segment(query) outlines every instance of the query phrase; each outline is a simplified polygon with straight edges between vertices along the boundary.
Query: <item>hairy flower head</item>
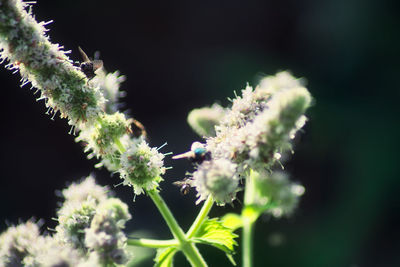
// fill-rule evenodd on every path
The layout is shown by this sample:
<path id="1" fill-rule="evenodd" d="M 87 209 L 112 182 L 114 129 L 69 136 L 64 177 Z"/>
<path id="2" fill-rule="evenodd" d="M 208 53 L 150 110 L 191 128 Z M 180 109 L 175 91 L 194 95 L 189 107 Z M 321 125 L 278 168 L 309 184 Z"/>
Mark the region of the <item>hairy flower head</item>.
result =
<path id="1" fill-rule="evenodd" d="M 96 209 L 97 205 L 94 199 L 89 199 L 79 203 L 75 203 L 67 202 L 62 206 L 58 212 L 58 220 L 59 224 L 56 228 L 56 237 L 62 242 L 71 244 L 76 248 L 80 249 L 85 250 L 84 239 L 85 238 L 84 229 L 88 228 L 93 218 L 96 213 Z"/>
<path id="2" fill-rule="evenodd" d="M 27 265 L 30 266 L 52 267 L 63 266 L 79 266 L 87 261 L 85 257 L 77 250 L 70 246 L 70 244 L 63 243 L 56 239 L 50 236 L 45 236 L 42 240 L 42 242 L 37 242 L 33 245 L 37 251 L 36 255 L 33 259 L 32 265 Z"/>
<path id="3" fill-rule="evenodd" d="M 102 214 L 111 220 L 118 229 L 122 229 L 127 221 L 131 218 L 127 205 L 118 199 L 109 197 L 108 189 L 95 184 L 93 177 L 90 176 L 81 182 L 72 184 L 66 189 L 62 191 L 65 201 L 57 213 L 59 225 L 56 228 L 55 238 L 62 244 L 69 244 L 84 253 L 91 249 L 86 242 L 88 229 L 92 227 L 94 219 Z"/>
<path id="4" fill-rule="evenodd" d="M 49 235 L 45 236 L 39 234 L 39 226 L 31 221 L 25 223 L 14 227 L 9 227 L 6 232 L 2 233 L 0 236 L 0 266 L 41 266 L 45 267 L 68 266 L 76 266 L 86 261 L 85 257 L 68 244 L 63 243 Z"/>
<path id="5" fill-rule="evenodd" d="M 225 111 L 220 105 L 215 104 L 210 107 L 206 107 L 192 110 L 189 114 L 187 119 L 188 123 L 197 134 L 201 136 L 207 136 L 205 137 L 215 136 L 215 127 L 220 121 L 224 115 Z"/>
<path id="6" fill-rule="evenodd" d="M 115 142 L 121 139 L 130 133 L 130 122 L 126 119 L 124 114 L 117 112 L 111 115 L 107 114 L 101 115 L 93 126 L 82 128 L 79 135 L 76 139 L 77 142 L 82 141 L 86 144 L 85 152 L 92 151 L 91 157 L 95 156 L 98 158 L 101 156 L 111 156 L 118 152 L 118 148 Z"/>
<path id="7" fill-rule="evenodd" d="M 137 143 L 133 143 L 121 156 L 121 168 L 119 172 L 124 184 L 126 185 L 133 186 L 135 194 L 141 194 L 144 189 L 149 190 L 157 188 L 158 184 L 161 180 L 161 175 L 165 173 L 165 168 L 163 165 L 163 161 L 164 155 L 158 152 L 157 148 L 151 148 L 143 139 Z"/>
<path id="8" fill-rule="evenodd" d="M 120 98 L 124 96 L 125 92 L 120 92 L 120 84 L 125 80 L 125 76 L 121 75 L 118 71 L 111 73 L 107 73 L 101 68 L 97 73 L 93 80 L 94 83 L 98 84 L 100 89 L 103 94 L 105 99 L 108 100 L 104 104 L 104 109 L 107 114 L 111 114 L 117 112 L 121 105 L 119 102 Z"/>
<path id="9" fill-rule="evenodd" d="M 280 217 L 286 215 L 290 215 L 297 206 L 299 201 L 299 197 L 304 194 L 305 190 L 303 186 L 299 184 L 290 181 L 288 175 L 282 172 L 275 172 L 271 174 L 263 171 L 255 180 L 255 190 L 252 204 L 257 206 L 263 210 L 263 206 L 266 213 L 271 213 L 275 217 Z"/>
<path id="10" fill-rule="evenodd" d="M 246 128 L 248 134 L 245 143 L 249 159 L 245 162 L 255 169 L 263 169 L 272 167 L 276 160 L 280 158 L 276 155 L 292 148 L 290 142 L 294 137 L 295 133 L 303 126 L 306 120 L 304 113 L 311 103 L 311 97 L 308 91 L 302 87 L 297 87 L 279 91 L 276 93 L 267 104 L 267 108 L 254 119 L 254 121 L 247 125 Z"/>
<path id="11" fill-rule="evenodd" d="M 102 106 L 105 100 L 99 88 L 87 83 L 87 79 L 78 67 L 74 66 L 66 54 L 62 47 L 57 44 L 52 44 L 46 34 L 45 22 L 37 23 L 30 11 L 25 10 L 30 4 L 17 0 L 13 1 L 2 1 L 2 6 L 0 10 L 0 61 L 8 60 L 10 62 L 5 67 L 11 70 L 19 71 L 22 77 L 22 85 L 26 85 L 30 82 L 33 87 L 37 88 L 41 95 L 37 100 L 45 100 L 46 107 L 55 114 L 60 111 L 60 117 L 67 117 L 71 125 L 80 127 L 80 123 L 92 123 L 97 119 L 98 115 L 102 113 Z"/>
<path id="12" fill-rule="evenodd" d="M 222 205 L 231 202 L 234 198 L 237 191 L 238 187 L 239 178 L 236 171 L 237 165 L 228 160 L 224 159 L 216 159 L 218 160 L 206 161 L 198 167 L 197 171 L 193 173 L 192 184 L 198 192 L 198 202 L 204 200 L 210 195 L 211 195 L 216 202 Z"/>
<path id="13" fill-rule="evenodd" d="M 125 222 L 130 219 L 131 215 L 129 214 L 127 205 L 119 200 L 114 198 L 106 201 L 99 206 L 89 228 L 85 229 L 85 243 L 91 253 L 96 253 L 100 263 L 106 265 L 114 263 L 119 264 L 125 264 L 128 258 L 127 251 L 125 250 L 126 242 L 126 237 L 122 230 L 125 226 Z"/>
<path id="14" fill-rule="evenodd" d="M 109 188 L 98 185 L 95 181 L 94 176 L 90 175 L 78 183 L 73 183 L 67 188 L 62 190 L 62 194 L 65 199 L 65 202 L 69 202 L 80 203 L 89 199 L 94 199 L 97 204 L 105 201 L 108 197 L 110 191 Z"/>
<path id="15" fill-rule="evenodd" d="M 32 245 L 39 241 L 42 238 L 39 234 L 39 227 L 34 222 L 28 221 L 27 223 L 18 225 L 18 226 L 9 227 L 6 232 L 2 233 L 0 236 L 0 266 L 24 266 L 26 261 L 31 261 L 35 254 L 34 246 Z"/>
<path id="16" fill-rule="evenodd" d="M 291 149 L 291 141 L 294 137 L 296 132 L 303 126 L 306 120 L 304 113 L 310 105 L 312 100 L 309 92 L 302 85 L 300 80 L 296 79 L 287 72 L 281 72 L 273 76 L 269 76 L 263 79 L 260 84 L 254 89 L 248 85 L 232 102 L 231 108 L 224 110 L 224 114 L 215 128 L 216 135 L 206 139 L 206 149 L 211 155 L 211 161 L 205 161 L 197 166 L 197 170 L 193 174 L 193 181 L 199 194 L 200 200 L 204 199 L 207 180 L 217 176 L 205 174 L 213 169 L 209 166 L 214 166 L 217 161 L 222 160 L 229 162 L 235 166 L 232 176 L 234 181 L 239 179 L 235 177 L 246 177 L 251 169 L 259 171 L 270 170 L 279 159 L 282 153 Z M 220 202 L 225 202 L 229 198 L 221 198 Z M 215 184 L 212 179 L 210 183 Z"/>

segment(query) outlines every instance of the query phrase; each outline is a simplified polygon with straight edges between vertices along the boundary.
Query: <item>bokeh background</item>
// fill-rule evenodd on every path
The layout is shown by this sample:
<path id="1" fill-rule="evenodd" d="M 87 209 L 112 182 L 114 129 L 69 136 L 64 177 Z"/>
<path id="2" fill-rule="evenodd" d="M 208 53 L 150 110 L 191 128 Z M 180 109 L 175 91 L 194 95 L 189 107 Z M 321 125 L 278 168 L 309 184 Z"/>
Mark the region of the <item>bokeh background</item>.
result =
<path id="1" fill-rule="evenodd" d="M 233 92 L 244 88 L 247 81 L 254 86 L 265 74 L 274 74 L 280 70 L 290 70 L 296 77 L 305 77 L 316 104 L 308 112 L 309 122 L 296 142 L 294 155 L 286 164 L 286 169 L 294 179 L 307 187 L 295 216 L 279 220 L 263 216 L 256 225 L 255 266 L 400 266 L 399 166 L 398 162 L 399 136 L 399 64 L 400 30 L 399 1 L 360 0 L 206 1 L 77 1 L 38 0 L 33 10 L 38 20 L 55 20 L 49 27 L 51 40 L 71 49 L 73 60 L 81 60 L 77 50 L 78 44 L 90 55 L 99 50 L 107 71 L 119 71 L 128 77 L 121 87 L 127 93 L 125 109 L 146 126 L 153 147 L 168 142 L 163 152 L 181 153 L 188 150 L 192 142 L 199 139 L 186 124 L 186 115 L 192 109 L 218 102 L 226 106 Z M 28 88 L 19 88 L 19 77 L 2 68 L 0 72 L 1 95 L 0 182 L 0 230 L 33 217 L 45 219 L 45 227 L 54 228 L 53 218 L 60 199 L 54 194 L 71 182 L 93 173 L 101 185 L 119 184 L 119 177 L 94 168 L 95 160 L 88 161 L 73 136 L 67 134 L 69 130 L 65 120 L 57 118 L 53 123 L 45 113 L 44 102 L 37 103 Z M 147 197 L 139 196 L 134 203 L 130 188 L 121 186 L 114 189 L 117 195 L 130 205 L 133 217 L 128 226 L 129 231 L 146 230 L 146 237 L 171 238 L 168 230 L 153 204 Z M 165 165 L 175 167 L 165 175 L 161 193 L 186 230 L 200 208 L 195 205 L 195 193 L 182 196 L 172 182 L 183 178 L 190 165 L 187 161 L 172 162 L 168 157 Z M 221 251 L 200 247 L 211 266 L 231 266 Z M 211 213 L 212 217 L 241 209 L 241 202 L 236 202 L 233 206 L 215 207 Z M 177 266 L 188 266 L 182 256 L 177 258 Z M 143 262 L 140 266 L 152 266 L 151 260 Z M 240 265 L 240 250 L 235 257 Z"/>

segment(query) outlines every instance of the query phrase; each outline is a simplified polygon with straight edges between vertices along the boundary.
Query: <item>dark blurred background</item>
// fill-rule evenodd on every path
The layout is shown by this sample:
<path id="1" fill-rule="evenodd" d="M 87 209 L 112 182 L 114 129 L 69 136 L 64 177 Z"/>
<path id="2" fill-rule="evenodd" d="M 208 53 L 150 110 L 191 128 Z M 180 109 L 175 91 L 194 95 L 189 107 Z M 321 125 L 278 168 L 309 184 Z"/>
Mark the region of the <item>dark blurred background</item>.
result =
<path id="1" fill-rule="evenodd" d="M 308 111 L 309 122 L 295 144 L 295 153 L 285 166 L 293 178 L 307 188 L 296 213 L 290 218 L 278 220 L 268 217 L 262 217 L 256 225 L 255 266 L 400 266 L 399 168 L 397 163 L 399 144 L 399 62 L 400 32 L 399 1 L 360 0 L 208 1 L 62 1 L 38 0 L 33 12 L 38 20 L 55 20 L 49 27 L 51 40 L 73 50 L 71 57 L 79 61 L 78 44 L 90 55 L 99 50 L 107 71 L 119 71 L 128 77 L 121 87 L 127 93 L 125 109 L 147 127 L 152 146 L 169 145 L 161 151 L 179 153 L 189 150 L 192 141 L 199 140 L 186 123 L 186 116 L 191 109 L 209 105 L 217 101 L 225 106 L 235 90 L 243 89 L 248 81 L 255 86 L 263 75 L 289 70 L 297 77 L 305 77 L 317 104 Z M 75 143 L 65 120 L 57 118 L 53 123 L 45 113 L 44 102 L 36 103 L 29 86 L 19 89 L 19 77 L 2 68 L 0 75 L 2 98 L 0 108 L 2 120 L 0 144 L 1 183 L 0 190 L 0 230 L 31 217 L 45 219 L 46 227 L 56 226 L 52 218 L 60 200 L 54 192 L 93 172 L 101 185 L 117 185 L 120 180 L 106 171 L 94 169 L 95 160 L 88 161 L 79 144 Z M 162 185 L 162 194 L 183 227 L 187 229 L 198 211 L 194 192 L 183 197 L 172 183 L 183 178 L 190 165 L 188 161 L 176 161 L 166 158 L 166 165 L 175 167 L 168 172 Z M 171 238 L 164 222 L 149 198 L 139 195 L 134 203 L 130 188 L 121 186 L 114 189 L 117 195 L 130 205 L 133 217 L 128 226 L 128 231 L 147 230 L 150 237 Z M 221 251 L 201 247 L 210 266 L 231 266 Z M 216 207 L 211 212 L 212 217 L 241 209 L 241 202 L 236 202 L 234 206 Z M 183 257 L 178 256 L 176 266 L 188 266 Z M 140 266 L 152 266 L 151 259 Z M 240 249 L 235 257 L 240 265 Z"/>

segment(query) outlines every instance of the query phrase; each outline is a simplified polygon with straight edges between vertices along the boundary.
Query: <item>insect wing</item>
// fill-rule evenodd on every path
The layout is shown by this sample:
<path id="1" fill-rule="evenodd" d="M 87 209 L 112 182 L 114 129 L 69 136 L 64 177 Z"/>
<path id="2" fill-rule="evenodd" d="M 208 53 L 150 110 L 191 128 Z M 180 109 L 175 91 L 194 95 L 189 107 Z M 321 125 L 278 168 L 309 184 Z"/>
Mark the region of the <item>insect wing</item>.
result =
<path id="1" fill-rule="evenodd" d="M 191 186 L 188 180 L 189 179 L 183 179 L 185 180 L 173 182 L 173 184 L 181 188 L 180 189 L 180 190 L 183 195 L 185 195 L 189 193 Z"/>
<path id="2" fill-rule="evenodd" d="M 185 181 L 176 181 L 174 182 L 173 183 L 173 184 L 180 187 L 185 184 L 186 184 Z"/>
<path id="3" fill-rule="evenodd" d="M 139 121 L 135 119 L 131 119 L 132 122 L 131 127 L 131 133 L 136 137 L 138 137 L 143 136 L 146 140 L 147 136 L 147 133 L 143 124 L 139 122 Z"/>
<path id="4" fill-rule="evenodd" d="M 84 51 L 78 46 L 78 49 L 82 57 L 84 62 L 90 62 L 90 60 Z"/>

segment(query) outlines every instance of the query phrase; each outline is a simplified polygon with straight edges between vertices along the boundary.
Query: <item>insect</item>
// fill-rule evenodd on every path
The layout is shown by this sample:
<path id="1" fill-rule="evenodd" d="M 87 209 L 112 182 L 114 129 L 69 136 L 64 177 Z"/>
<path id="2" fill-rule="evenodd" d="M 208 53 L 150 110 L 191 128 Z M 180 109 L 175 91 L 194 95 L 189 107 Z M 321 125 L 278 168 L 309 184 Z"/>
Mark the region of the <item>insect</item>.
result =
<path id="1" fill-rule="evenodd" d="M 184 195 L 188 194 L 191 188 L 190 181 L 189 179 L 182 179 L 184 180 L 180 181 L 173 182 L 173 184 L 181 188 L 180 190 L 183 195 Z"/>
<path id="2" fill-rule="evenodd" d="M 131 121 L 132 122 L 131 127 L 131 131 L 133 135 L 137 138 L 140 138 L 138 137 L 143 136 L 146 140 L 147 138 L 147 133 L 143 124 L 136 120 L 132 118 Z"/>
<path id="3" fill-rule="evenodd" d="M 82 57 L 83 61 L 80 65 L 80 67 L 81 71 L 85 74 L 88 79 L 89 80 L 93 79 L 96 76 L 95 71 L 99 69 L 103 66 L 103 61 L 101 60 L 90 60 L 84 51 L 78 46 L 78 49 Z"/>
<path id="4" fill-rule="evenodd" d="M 177 159 L 186 158 L 191 160 L 192 162 L 201 164 L 204 160 L 210 160 L 211 158 L 211 154 L 210 152 L 206 150 L 205 145 L 199 142 L 194 142 L 191 147 L 191 150 L 187 152 L 177 155 L 173 156 L 172 159 Z"/>

